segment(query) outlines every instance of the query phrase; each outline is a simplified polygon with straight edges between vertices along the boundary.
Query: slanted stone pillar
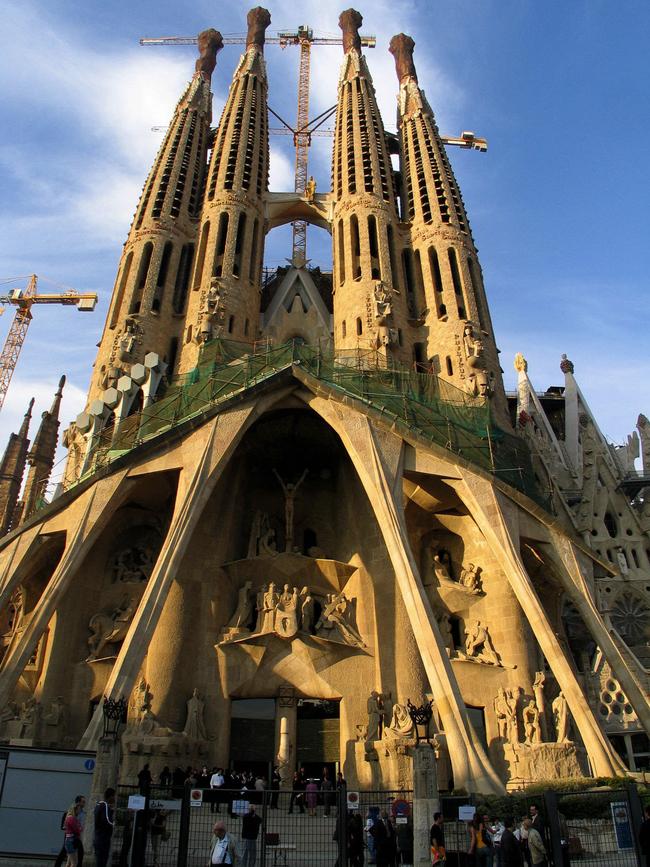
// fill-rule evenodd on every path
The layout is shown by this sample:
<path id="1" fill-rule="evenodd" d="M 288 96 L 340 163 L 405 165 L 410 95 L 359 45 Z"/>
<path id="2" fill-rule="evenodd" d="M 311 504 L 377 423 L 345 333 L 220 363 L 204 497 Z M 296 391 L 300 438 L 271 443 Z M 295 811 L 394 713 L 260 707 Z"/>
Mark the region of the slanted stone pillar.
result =
<path id="1" fill-rule="evenodd" d="M 120 741 L 109 737 L 102 737 L 98 742 L 95 767 L 92 780 L 91 789 L 86 808 L 86 821 L 83 834 L 84 856 L 84 863 L 91 865 L 95 864 L 93 845 L 94 829 L 94 809 L 97 803 L 103 799 L 105 790 L 110 787 L 117 788 L 121 753 Z"/>

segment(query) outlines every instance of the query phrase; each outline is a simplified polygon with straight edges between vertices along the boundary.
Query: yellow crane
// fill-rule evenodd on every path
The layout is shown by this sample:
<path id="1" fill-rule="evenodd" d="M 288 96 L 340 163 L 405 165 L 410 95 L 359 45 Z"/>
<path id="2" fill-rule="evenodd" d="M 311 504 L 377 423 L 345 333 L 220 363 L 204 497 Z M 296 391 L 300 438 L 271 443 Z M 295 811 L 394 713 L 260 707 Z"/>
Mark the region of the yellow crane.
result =
<path id="1" fill-rule="evenodd" d="M 7 295 L 0 295 L 0 304 L 15 305 L 16 311 L 0 356 L 0 410 L 4 402 L 32 317 L 31 307 L 36 304 L 56 304 L 76 306 L 78 310 L 92 312 L 95 308 L 98 298 L 97 293 L 79 293 L 71 288 L 59 293 L 37 294 L 38 279 L 36 275 L 31 275 L 26 289 L 13 288 Z M 0 308 L 0 314 L 4 312 L 4 308 Z"/>

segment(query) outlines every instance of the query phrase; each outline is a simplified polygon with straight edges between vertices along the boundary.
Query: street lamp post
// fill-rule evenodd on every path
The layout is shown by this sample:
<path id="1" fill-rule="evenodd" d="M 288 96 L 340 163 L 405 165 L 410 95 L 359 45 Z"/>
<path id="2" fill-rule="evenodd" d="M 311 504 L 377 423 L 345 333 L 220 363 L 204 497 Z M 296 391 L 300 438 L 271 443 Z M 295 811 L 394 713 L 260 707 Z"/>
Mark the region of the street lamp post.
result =
<path id="1" fill-rule="evenodd" d="M 103 733 L 97 745 L 96 757 L 89 800 L 89 805 L 86 824 L 84 830 L 84 849 L 87 854 L 84 858 L 84 864 L 95 864 L 93 847 L 94 825 L 94 807 L 103 798 L 105 790 L 110 787 L 117 788 L 121 755 L 120 736 L 120 730 L 126 719 L 127 709 L 127 701 L 123 698 L 115 699 L 104 697 L 102 704 Z"/>
<path id="2" fill-rule="evenodd" d="M 416 742 L 411 751 L 413 763 L 413 821 L 414 843 L 414 867 L 430 867 L 431 859 L 430 854 L 429 835 L 434 815 L 440 808 L 435 753 L 430 740 L 430 728 L 433 712 L 433 700 L 425 701 L 419 706 L 414 705 L 409 698 L 406 705 L 413 724 Z"/>

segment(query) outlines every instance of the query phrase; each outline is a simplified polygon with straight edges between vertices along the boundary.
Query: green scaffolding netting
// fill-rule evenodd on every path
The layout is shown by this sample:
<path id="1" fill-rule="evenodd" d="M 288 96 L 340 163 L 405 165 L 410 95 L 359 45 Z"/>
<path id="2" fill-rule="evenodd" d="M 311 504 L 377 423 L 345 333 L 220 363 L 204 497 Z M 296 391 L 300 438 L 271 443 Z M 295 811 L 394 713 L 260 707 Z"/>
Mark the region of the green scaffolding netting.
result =
<path id="1" fill-rule="evenodd" d="M 537 487 L 527 446 L 521 439 L 495 425 L 488 400 L 470 395 L 435 375 L 415 372 L 395 365 L 387 366 L 386 357 L 374 351 L 354 350 L 330 353 L 294 341 L 278 346 L 253 346 L 218 338 L 203 345 L 197 365 L 192 371 L 174 378 L 160 398 L 142 411 L 126 418 L 118 427 L 106 427 L 93 441 L 84 473 L 84 478 L 141 443 L 148 441 L 296 364 L 308 374 L 340 393 L 363 401 L 372 409 L 489 472 L 547 507 L 547 502 Z"/>

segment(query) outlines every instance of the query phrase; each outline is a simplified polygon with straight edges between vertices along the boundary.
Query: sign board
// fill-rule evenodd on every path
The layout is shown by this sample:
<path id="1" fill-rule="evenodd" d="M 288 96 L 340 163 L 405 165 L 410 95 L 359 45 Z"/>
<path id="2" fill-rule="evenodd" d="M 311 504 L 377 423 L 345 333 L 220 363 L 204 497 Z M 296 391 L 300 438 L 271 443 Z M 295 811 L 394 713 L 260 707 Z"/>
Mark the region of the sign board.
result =
<path id="1" fill-rule="evenodd" d="M 190 806 L 197 807 L 201 807 L 203 800 L 203 790 L 198 788 L 194 788 L 196 789 L 191 789 L 189 798 Z"/>
<path id="2" fill-rule="evenodd" d="M 634 841 L 628 803 L 624 802 L 612 802 L 610 805 L 616 837 L 618 849 L 623 850 L 634 849 Z"/>
<path id="3" fill-rule="evenodd" d="M 410 815 L 411 809 L 409 802 L 401 799 L 397 799 L 392 802 L 391 809 L 392 815 L 395 817 L 400 816 L 407 817 Z"/>
<path id="4" fill-rule="evenodd" d="M 85 770 L 89 771 L 93 771 L 96 763 L 95 761 L 96 760 L 91 758 L 84 761 L 84 766 Z"/>
<path id="5" fill-rule="evenodd" d="M 130 795 L 128 799 L 128 809 L 130 810 L 137 811 L 144 810 L 146 805 L 146 800 L 145 796 L 141 795 Z"/>
<path id="6" fill-rule="evenodd" d="M 150 811 L 151 810 L 180 811 L 182 807 L 182 801 L 179 799 L 155 799 L 151 798 L 149 804 Z"/>
<path id="7" fill-rule="evenodd" d="M 460 805 L 458 811 L 458 815 L 459 821 L 473 821 L 476 811 L 475 806 L 471 805 Z"/>
<path id="8" fill-rule="evenodd" d="M 246 800 L 233 800 L 232 805 L 232 810 L 233 814 L 242 816 L 246 814 L 249 810 L 250 802 Z"/>
<path id="9" fill-rule="evenodd" d="M 347 791 L 347 806 L 348 810 L 355 810 L 359 809 L 359 793 L 355 791 Z"/>
<path id="10" fill-rule="evenodd" d="M 398 815 L 395 820 L 396 824 L 408 824 L 408 819 L 407 817 L 402 815 Z"/>

